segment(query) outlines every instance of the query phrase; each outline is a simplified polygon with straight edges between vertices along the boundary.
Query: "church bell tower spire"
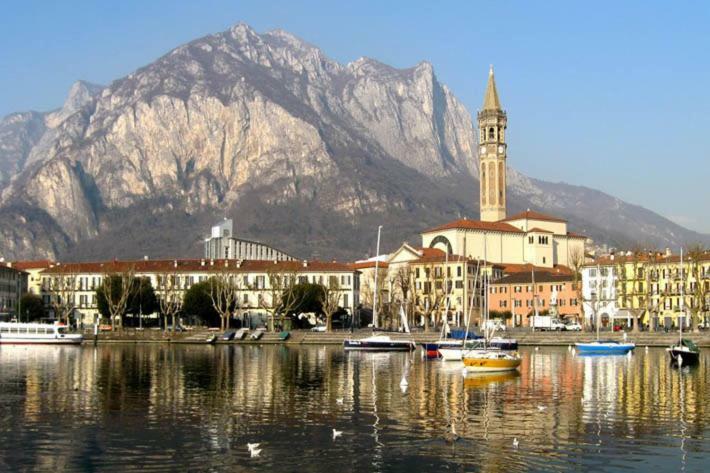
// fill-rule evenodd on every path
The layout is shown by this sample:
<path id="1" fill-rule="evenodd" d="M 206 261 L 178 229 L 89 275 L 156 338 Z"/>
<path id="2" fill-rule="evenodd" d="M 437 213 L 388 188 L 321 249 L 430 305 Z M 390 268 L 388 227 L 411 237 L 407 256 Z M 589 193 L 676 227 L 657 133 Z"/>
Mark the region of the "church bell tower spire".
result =
<path id="1" fill-rule="evenodd" d="M 479 140 L 480 217 L 481 221 L 499 221 L 506 218 L 506 167 L 507 147 L 505 139 L 505 132 L 507 124 L 507 117 L 501 106 L 496 87 L 493 69 L 491 64 L 482 110 L 478 112 Z"/>

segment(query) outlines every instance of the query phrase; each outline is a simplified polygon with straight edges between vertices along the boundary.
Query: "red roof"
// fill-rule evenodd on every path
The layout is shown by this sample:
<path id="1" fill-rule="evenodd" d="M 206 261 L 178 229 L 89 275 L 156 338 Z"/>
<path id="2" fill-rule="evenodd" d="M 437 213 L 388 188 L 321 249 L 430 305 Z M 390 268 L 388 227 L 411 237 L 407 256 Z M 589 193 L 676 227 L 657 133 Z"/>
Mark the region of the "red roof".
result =
<path id="1" fill-rule="evenodd" d="M 636 255 L 626 255 L 625 253 L 621 254 L 606 256 L 602 256 L 598 258 L 593 262 L 585 264 L 584 266 L 591 267 L 599 265 L 611 265 L 635 261 L 642 262 L 646 262 L 650 261 L 655 264 L 678 263 L 680 262 L 680 256 L 676 254 L 668 255 L 661 253 L 649 253 L 643 252 Z M 698 256 L 698 260 L 703 261 L 710 261 L 710 252 L 706 251 Z M 684 254 L 684 264 L 690 263 L 690 258 L 688 254 Z"/>
<path id="2" fill-rule="evenodd" d="M 531 229 L 527 231 L 529 232 L 546 233 L 552 234 L 553 232 L 548 230 L 542 229 L 538 227 L 536 227 Z"/>
<path id="3" fill-rule="evenodd" d="M 543 271 L 539 272 L 535 271 L 535 283 L 564 282 L 574 282 L 574 277 L 572 274 Z M 504 277 L 496 281 L 491 282 L 492 285 L 521 284 L 524 283 L 532 283 L 532 276 L 531 272 L 520 272 L 504 276 Z"/>
<path id="4" fill-rule="evenodd" d="M 353 264 L 333 262 L 313 261 L 282 261 L 260 260 L 244 260 L 240 262 L 235 260 L 183 259 L 181 260 L 150 260 L 91 262 L 83 263 L 58 263 L 45 271 L 45 273 L 115 273 L 131 270 L 138 273 L 155 272 L 214 272 L 226 268 L 236 272 L 267 272 L 271 270 L 290 272 L 354 272 Z"/>
<path id="5" fill-rule="evenodd" d="M 45 269 L 50 267 L 54 263 L 49 260 L 37 260 L 33 261 L 15 261 L 8 264 L 10 267 L 21 270 L 38 269 Z"/>
<path id="6" fill-rule="evenodd" d="M 361 261 L 363 262 L 358 262 L 351 264 L 351 267 L 356 270 L 370 268 L 374 269 L 376 265 L 376 261 Z M 379 261 L 377 264 L 377 268 L 388 268 L 389 264 L 383 261 Z"/>
<path id="7" fill-rule="evenodd" d="M 515 220 L 520 220 L 525 219 L 532 220 L 536 220 L 566 223 L 566 220 L 555 217 L 538 212 L 529 210 L 527 210 L 501 220 L 501 222 L 505 222 Z"/>
<path id="8" fill-rule="evenodd" d="M 446 254 L 443 250 L 436 248 L 429 248 L 421 247 L 416 249 L 420 253 L 421 257 L 430 257 L 445 256 Z"/>
<path id="9" fill-rule="evenodd" d="M 522 264 L 502 263 L 504 274 L 525 273 L 530 273 L 533 269 L 537 272 L 545 272 L 559 274 L 567 274 L 565 275 L 573 274 L 573 272 L 569 267 L 561 265 L 557 265 L 552 268 L 539 266 L 535 266 L 529 263 Z"/>
<path id="10" fill-rule="evenodd" d="M 454 229 L 472 230 L 513 233 L 524 233 L 523 231 L 507 223 L 502 222 L 487 222 L 476 220 L 469 220 L 464 218 L 447 223 L 427 230 L 422 233 L 426 233 Z"/>
<path id="11" fill-rule="evenodd" d="M 587 237 L 587 236 L 577 233 L 571 232 L 567 232 L 567 236 L 571 238 L 579 238 L 586 239 Z"/>

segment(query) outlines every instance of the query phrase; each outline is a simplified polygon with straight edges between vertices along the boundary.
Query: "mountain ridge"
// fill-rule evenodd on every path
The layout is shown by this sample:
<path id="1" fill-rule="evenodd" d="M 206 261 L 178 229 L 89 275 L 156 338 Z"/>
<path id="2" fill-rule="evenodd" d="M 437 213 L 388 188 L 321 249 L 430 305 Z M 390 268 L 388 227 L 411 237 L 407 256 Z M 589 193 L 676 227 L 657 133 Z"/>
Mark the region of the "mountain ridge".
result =
<path id="1" fill-rule="evenodd" d="M 442 218 L 478 215 L 477 147 L 473 117 L 446 86 L 438 81 L 432 65 L 424 60 L 412 68 L 398 69 L 365 57 L 344 65 L 329 59 L 320 49 L 280 30 L 259 34 L 243 23 L 224 31 L 188 42 L 105 87 L 76 83 L 61 110 L 42 115 L 44 129 L 28 116 L 10 126 L 0 121 L 0 181 L 9 184 L 0 198 L 0 217 L 15 224 L 0 229 L 0 253 L 7 258 L 56 257 L 197 256 L 201 251 L 200 236 L 207 233 L 209 222 L 227 214 L 235 217 L 237 230 L 246 237 L 261 239 L 308 258 L 317 250 L 324 257 L 357 257 L 368 251 L 369 240 L 351 238 L 379 220 L 389 222 L 393 241 L 416 238 L 416 232 Z M 658 247 L 691 240 L 709 241 L 709 236 L 691 232 L 641 207 L 632 206 L 599 191 L 533 179 L 509 168 L 509 212 L 530 207 L 568 217 L 574 230 L 620 247 L 639 240 L 635 233 L 642 227 L 642 239 Z M 137 229 L 137 245 L 123 245 L 120 235 Z M 180 226 L 172 237 L 166 221 Z M 270 218 L 273 213 L 289 224 Z M 294 234 L 302 241 L 289 241 Z M 615 210 L 605 217 L 604 209 Z"/>

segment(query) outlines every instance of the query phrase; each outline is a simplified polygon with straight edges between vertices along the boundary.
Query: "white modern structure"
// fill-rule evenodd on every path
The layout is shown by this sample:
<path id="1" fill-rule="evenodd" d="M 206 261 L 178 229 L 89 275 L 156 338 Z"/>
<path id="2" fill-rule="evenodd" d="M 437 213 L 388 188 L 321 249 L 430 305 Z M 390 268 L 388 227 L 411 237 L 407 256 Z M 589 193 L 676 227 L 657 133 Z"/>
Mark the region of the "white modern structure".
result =
<path id="1" fill-rule="evenodd" d="M 233 220 L 225 218 L 223 221 L 211 228 L 211 236 L 204 241 L 205 249 L 204 253 L 205 258 L 212 259 L 262 260 L 279 261 L 293 261 L 295 258 L 277 249 L 259 242 L 237 238 L 233 234 Z"/>

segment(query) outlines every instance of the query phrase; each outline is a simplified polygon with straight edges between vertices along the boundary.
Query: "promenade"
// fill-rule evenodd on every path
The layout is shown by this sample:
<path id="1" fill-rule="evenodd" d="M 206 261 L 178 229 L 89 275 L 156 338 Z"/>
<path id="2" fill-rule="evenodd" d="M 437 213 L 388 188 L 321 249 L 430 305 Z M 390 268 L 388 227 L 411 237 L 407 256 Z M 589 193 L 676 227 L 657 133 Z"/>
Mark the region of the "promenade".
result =
<path id="1" fill-rule="evenodd" d="M 236 341 L 226 341 L 218 340 L 216 344 L 245 344 L 326 345 L 341 345 L 346 338 L 362 338 L 372 335 L 371 330 L 361 329 L 352 333 L 348 331 L 337 331 L 328 333 L 294 330 L 286 341 L 281 340 L 278 333 L 266 333 L 258 340 L 247 339 Z M 156 330 L 135 331 L 127 330 L 123 333 L 101 333 L 95 343 L 166 343 L 189 344 L 204 344 L 207 338 L 213 334 L 221 335 L 221 333 L 205 330 L 197 330 L 172 334 L 166 334 Z M 497 333 L 502 338 L 515 338 L 521 346 L 565 346 L 579 342 L 593 341 L 597 336 L 592 332 L 532 332 L 520 330 Z M 663 333 L 641 332 L 637 333 L 629 332 L 626 340 L 633 342 L 638 346 L 667 347 L 678 340 L 677 332 Z M 415 332 L 410 335 L 386 332 L 385 334 L 395 339 L 412 338 L 416 343 L 431 342 L 439 339 L 438 332 Z M 685 333 L 683 338 L 689 338 L 701 347 L 710 348 L 710 332 Z M 601 332 L 600 339 L 623 340 L 623 333 Z M 94 344 L 94 337 L 86 334 L 84 344 Z"/>

